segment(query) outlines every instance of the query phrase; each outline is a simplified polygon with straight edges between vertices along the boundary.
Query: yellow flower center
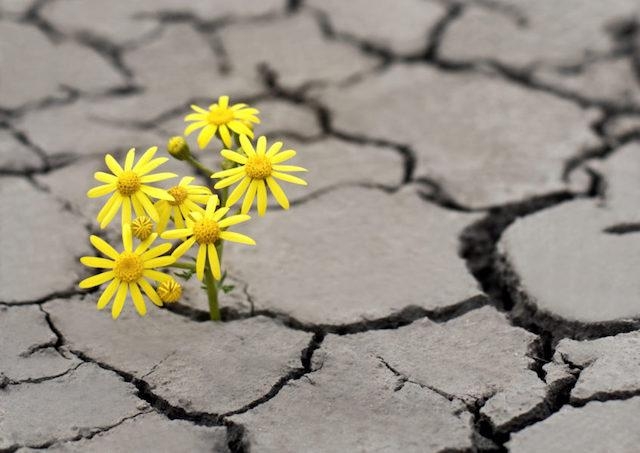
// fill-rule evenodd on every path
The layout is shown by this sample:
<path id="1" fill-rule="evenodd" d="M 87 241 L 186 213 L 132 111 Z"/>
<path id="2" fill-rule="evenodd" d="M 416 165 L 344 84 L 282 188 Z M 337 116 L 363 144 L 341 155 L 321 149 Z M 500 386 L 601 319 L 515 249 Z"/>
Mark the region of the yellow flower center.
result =
<path id="1" fill-rule="evenodd" d="M 203 218 L 202 220 L 196 221 L 193 227 L 194 236 L 199 244 L 214 244 L 219 237 L 220 229 L 217 222 L 215 220 Z"/>
<path id="2" fill-rule="evenodd" d="M 207 119 L 209 123 L 213 124 L 218 125 L 226 124 L 234 119 L 234 115 L 233 111 L 227 108 L 214 107 L 209 111 Z"/>
<path id="3" fill-rule="evenodd" d="M 140 178 L 134 171 L 128 170 L 130 171 L 125 171 L 118 177 L 117 184 L 117 189 L 122 196 L 130 196 L 136 193 L 140 189 L 141 183 Z"/>
<path id="4" fill-rule="evenodd" d="M 169 204 L 175 206 L 179 205 L 187 198 L 188 194 L 187 190 L 183 187 L 179 186 L 175 186 L 167 190 L 170 195 L 174 197 L 175 201 L 169 201 Z"/>
<path id="5" fill-rule="evenodd" d="M 122 252 L 115 261 L 114 269 L 113 270 L 116 278 L 127 283 L 138 281 L 142 277 L 144 269 L 144 264 L 141 258 L 137 255 L 131 252 Z"/>
<path id="6" fill-rule="evenodd" d="M 254 179 L 264 179 L 271 175 L 272 171 L 272 165 L 268 158 L 264 156 L 257 156 L 249 157 L 245 165 L 245 171 L 247 176 Z"/>

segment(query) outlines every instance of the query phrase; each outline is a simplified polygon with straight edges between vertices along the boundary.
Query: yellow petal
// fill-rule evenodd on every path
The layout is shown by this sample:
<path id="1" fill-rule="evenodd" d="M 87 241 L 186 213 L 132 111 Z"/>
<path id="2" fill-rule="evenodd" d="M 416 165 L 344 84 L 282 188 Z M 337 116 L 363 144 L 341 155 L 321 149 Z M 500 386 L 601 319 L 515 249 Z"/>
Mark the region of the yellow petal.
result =
<path id="1" fill-rule="evenodd" d="M 272 168 L 273 170 L 283 172 L 281 171 L 288 172 L 308 172 L 308 170 L 304 168 L 299 166 L 289 165 L 273 165 Z"/>
<path id="2" fill-rule="evenodd" d="M 247 191 L 244 199 L 242 204 L 241 211 L 242 214 L 247 214 L 251 208 L 258 186 L 258 180 L 252 180 Z"/>
<path id="3" fill-rule="evenodd" d="M 196 275 L 199 280 L 202 281 L 204 277 L 204 272 L 206 257 L 206 245 L 201 244 L 198 251 L 196 261 Z"/>
<path id="4" fill-rule="evenodd" d="M 205 121 L 207 117 L 207 114 L 197 113 L 190 113 L 184 117 L 184 121 L 187 122 L 195 121 L 196 122 Z"/>
<path id="5" fill-rule="evenodd" d="M 208 114 L 208 111 L 205 109 L 194 104 L 191 104 L 190 106 L 194 111 L 205 114 Z"/>
<path id="6" fill-rule="evenodd" d="M 225 228 L 241 223 L 248 221 L 251 217 L 247 215 L 235 215 L 228 217 L 218 222 L 218 226 L 221 228 Z"/>
<path id="7" fill-rule="evenodd" d="M 252 180 L 249 177 L 245 176 L 243 180 L 234 189 L 229 195 L 226 202 L 227 207 L 234 205 L 242 196 L 245 192 L 249 186 Z"/>
<path id="8" fill-rule="evenodd" d="M 154 288 L 144 279 L 139 279 L 138 283 L 142 289 L 152 302 L 157 306 L 162 307 L 163 303 Z"/>
<path id="9" fill-rule="evenodd" d="M 273 156 L 270 160 L 272 164 L 278 164 L 283 162 L 292 158 L 296 155 L 296 151 L 291 149 L 289 149 L 281 152 Z"/>
<path id="10" fill-rule="evenodd" d="M 165 243 L 148 250 L 140 255 L 141 259 L 144 261 L 154 258 L 163 254 L 167 252 L 171 249 L 172 245 L 171 243 Z"/>
<path id="11" fill-rule="evenodd" d="M 122 204 L 123 198 L 119 193 L 115 193 L 114 196 L 115 197 L 109 209 L 104 215 L 101 222 L 100 227 L 103 229 L 108 225 L 115 216 L 119 209 Z"/>
<path id="12" fill-rule="evenodd" d="M 132 233 L 131 229 L 130 224 L 126 223 L 128 224 L 123 225 L 122 232 L 122 238 L 124 249 L 124 250 L 128 252 L 132 252 L 133 242 L 132 237 Z"/>
<path id="13" fill-rule="evenodd" d="M 172 256 L 163 256 L 151 259 L 144 262 L 144 268 L 147 269 L 162 267 L 164 267 L 174 263 L 176 258 Z"/>
<path id="14" fill-rule="evenodd" d="M 167 192 L 166 190 L 146 185 L 142 184 L 141 187 L 141 191 L 155 198 L 165 200 L 172 202 L 175 201 L 172 195 Z"/>
<path id="15" fill-rule="evenodd" d="M 123 197 L 122 205 L 121 222 L 123 229 L 125 225 L 126 224 L 130 224 L 132 219 L 131 216 L 131 201 L 130 197 Z"/>
<path id="16" fill-rule="evenodd" d="M 238 173 L 242 173 L 245 169 L 242 167 L 235 167 L 230 169 L 213 173 L 211 176 L 211 178 L 219 179 L 229 177 L 227 176 L 232 176 Z"/>
<path id="17" fill-rule="evenodd" d="M 210 218 L 212 217 L 219 202 L 219 199 L 217 195 L 212 195 L 208 200 L 206 206 L 205 213 L 205 217 Z"/>
<path id="18" fill-rule="evenodd" d="M 101 238 L 95 235 L 91 235 L 90 240 L 91 244 L 98 250 L 106 256 L 115 260 L 119 257 L 119 254 L 114 248 Z"/>
<path id="19" fill-rule="evenodd" d="M 245 175 L 244 171 L 243 171 L 236 174 L 223 179 L 217 182 L 214 186 L 215 189 L 219 189 L 227 187 L 234 184 L 236 182 L 245 177 Z"/>
<path id="20" fill-rule="evenodd" d="M 137 217 L 140 217 L 145 215 L 145 211 L 143 206 L 140 201 L 139 201 L 137 196 L 132 196 L 131 199 L 134 210 L 135 213 Z"/>
<path id="21" fill-rule="evenodd" d="M 145 316 L 147 312 L 146 305 L 145 303 L 139 287 L 136 282 L 130 282 L 129 285 L 129 290 L 131 294 L 131 297 L 133 301 L 135 309 L 140 316 Z"/>
<path id="22" fill-rule="evenodd" d="M 183 229 L 178 229 L 170 230 L 166 231 L 161 234 L 161 238 L 166 239 L 179 239 L 193 234 L 193 230 L 190 228 L 185 228 Z"/>
<path id="23" fill-rule="evenodd" d="M 172 178 L 177 177 L 177 174 L 169 172 L 162 172 L 164 173 L 159 173 L 147 175 L 141 177 L 140 180 L 141 183 L 145 183 L 156 182 Z"/>
<path id="24" fill-rule="evenodd" d="M 158 149 L 157 145 L 152 147 L 148 148 L 145 152 L 140 158 L 133 168 L 134 171 L 138 172 L 140 168 L 144 167 L 144 166 L 152 160 L 156 153 Z"/>
<path id="25" fill-rule="evenodd" d="M 156 233 L 152 233 L 143 241 L 138 245 L 134 251 L 135 255 L 142 255 L 155 240 L 158 236 L 158 234 Z"/>
<path id="26" fill-rule="evenodd" d="M 98 268 L 111 269 L 115 266 L 115 261 L 103 258 L 89 256 L 85 256 L 80 259 L 81 263 L 88 267 L 94 268 Z"/>
<path id="27" fill-rule="evenodd" d="M 194 244 L 196 240 L 195 237 L 191 237 L 178 246 L 172 253 L 172 255 L 176 260 L 178 259 L 186 253 Z"/>
<path id="28" fill-rule="evenodd" d="M 167 278 L 171 278 L 167 274 L 151 269 L 145 269 L 143 272 L 143 276 L 156 281 L 161 282 L 165 281 Z"/>
<path id="29" fill-rule="evenodd" d="M 125 160 L 124 166 L 124 170 L 127 171 L 132 170 L 135 157 L 135 149 L 131 148 L 127 153 Z"/>
<path id="30" fill-rule="evenodd" d="M 220 125 L 218 130 L 222 141 L 225 146 L 230 147 L 232 146 L 231 136 L 229 130 L 226 125 Z"/>
<path id="31" fill-rule="evenodd" d="M 117 176 L 119 176 L 123 173 L 123 169 L 111 154 L 107 154 L 105 157 L 105 162 L 107 166 L 112 173 Z"/>
<path id="32" fill-rule="evenodd" d="M 111 282 L 104 291 L 98 300 L 96 306 L 99 311 L 105 308 L 111 300 L 117 289 L 119 285 L 120 281 L 115 279 L 111 281 Z"/>
<path id="33" fill-rule="evenodd" d="M 178 184 L 180 186 L 186 187 L 190 185 L 195 179 L 195 177 L 191 176 L 185 176 L 181 178 Z"/>
<path id="34" fill-rule="evenodd" d="M 240 121 L 236 120 L 229 122 L 227 125 L 231 130 L 235 132 L 239 135 L 241 136 L 245 135 L 251 137 L 253 137 L 253 133 L 245 124 Z"/>
<path id="35" fill-rule="evenodd" d="M 239 164 L 243 165 L 248 161 L 247 157 L 240 154 L 234 151 L 226 149 L 221 150 L 221 155 L 229 160 L 230 160 Z"/>
<path id="36" fill-rule="evenodd" d="M 161 165 L 167 162 L 168 158 L 164 157 L 160 157 L 152 160 L 139 168 L 136 171 L 139 176 L 142 176 L 154 170 Z"/>
<path id="37" fill-rule="evenodd" d="M 209 265 L 211 273 L 215 280 L 220 280 L 221 276 L 221 272 L 219 260 L 216 248 L 214 244 L 208 244 L 207 248 L 208 254 Z"/>
<path id="38" fill-rule="evenodd" d="M 240 140 L 241 147 L 248 157 L 252 157 L 256 155 L 256 153 L 250 141 L 246 136 L 242 135 L 239 136 L 239 142 Z"/>
<path id="39" fill-rule="evenodd" d="M 209 124 L 202 129 L 198 136 L 197 141 L 200 149 L 203 149 L 209 144 L 217 129 L 217 126 Z"/>
<path id="40" fill-rule="evenodd" d="M 187 136 L 194 132 L 195 130 L 199 129 L 208 125 L 208 121 L 204 120 L 202 121 L 195 122 L 187 126 L 184 131 L 184 135 Z"/>
<path id="41" fill-rule="evenodd" d="M 304 186 L 307 186 L 307 182 L 303 180 L 300 178 L 284 173 L 276 172 L 275 171 L 271 173 L 273 177 L 288 182 Z"/>
<path id="42" fill-rule="evenodd" d="M 284 210 L 289 209 L 289 201 L 286 195 L 280 186 L 274 178 L 270 176 L 266 180 L 267 183 L 271 192 L 274 196 L 276 200 Z"/>
<path id="43" fill-rule="evenodd" d="M 157 211 L 145 193 L 138 192 L 134 195 L 138 201 L 143 207 L 148 216 L 155 222 L 158 222 L 159 218 Z"/>
<path id="44" fill-rule="evenodd" d="M 114 271 L 106 271 L 108 272 L 103 272 L 93 276 L 87 278 L 83 280 L 79 283 L 79 287 L 83 289 L 91 288 L 102 284 L 114 278 Z"/>
<path id="45" fill-rule="evenodd" d="M 225 95 L 221 95 L 223 96 L 219 96 L 218 100 L 218 104 L 221 109 L 225 109 L 228 107 L 229 101 L 229 96 Z"/>
<path id="46" fill-rule="evenodd" d="M 213 220 L 218 221 L 227 214 L 230 209 L 229 207 L 222 207 L 216 211 L 212 217 Z"/>
<path id="47" fill-rule="evenodd" d="M 279 141 L 274 143 L 269 147 L 269 148 L 266 154 L 267 157 L 271 157 L 277 154 L 283 146 L 283 142 Z"/>
<path id="48" fill-rule="evenodd" d="M 127 294 L 128 286 L 127 282 L 121 282 L 118 289 L 112 308 L 112 318 L 117 319 L 122 311 Z"/>
<path id="49" fill-rule="evenodd" d="M 235 232 L 228 231 L 224 231 L 220 233 L 220 238 L 228 241 L 246 244 L 249 245 L 255 245 L 255 241 L 248 236 Z"/>
<path id="50" fill-rule="evenodd" d="M 265 214 L 267 207 L 267 192 L 265 182 L 264 180 L 260 180 L 257 187 L 257 205 L 258 213 L 261 217 Z"/>
<path id="51" fill-rule="evenodd" d="M 115 183 L 117 180 L 117 176 L 103 172 L 95 172 L 94 174 L 94 178 L 99 181 L 105 183 Z"/>
<path id="52" fill-rule="evenodd" d="M 98 222 L 102 222 L 102 220 L 105 216 L 110 210 L 112 206 L 116 199 L 121 197 L 119 193 L 116 192 L 109 198 L 99 212 L 97 216 L 97 218 Z"/>
<path id="53" fill-rule="evenodd" d="M 256 154 L 260 156 L 264 156 L 266 152 L 266 149 L 267 141 L 265 136 L 260 136 L 257 141 L 256 152 Z"/>
<path id="54" fill-rule="evenodd" d="M 174 206 L 172 210 L 173 214 L 174 222 L 177 228 L 180 229 L 185 228 L 184 219 L 183 221 L 183 216 L 189 214 L 188 210 L 184 206 L 180 205 L 182 206 Z M 185 213 L 182 213 L 184 209 Z"/>
<path id="55" fill-rule="evenodd" d="M 94 187 L 87 192 L 87 197 L 91 198 L 95 198 L 103 196 L 115 191 L 116 188 L 114 184 L 111 183 L 104 185 Z"/>

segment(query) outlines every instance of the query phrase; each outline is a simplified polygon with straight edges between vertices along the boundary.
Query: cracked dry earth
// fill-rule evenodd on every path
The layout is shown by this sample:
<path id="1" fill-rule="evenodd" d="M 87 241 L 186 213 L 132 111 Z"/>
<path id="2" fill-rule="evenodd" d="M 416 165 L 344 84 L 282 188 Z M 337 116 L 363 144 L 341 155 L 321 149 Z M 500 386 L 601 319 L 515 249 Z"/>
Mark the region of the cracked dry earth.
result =
<path id="1" fill-rule="evenodd" d="M 640 5 L 637 0 L 433 1 L 305 0 L 200 1 L 0 0 L 0 415 L 0 452 L 188 452 L 487 451 L 508 452 L 632 452 L 640 450 L 640 185 Z M 191 102 L 203 103 L 221 94 L 256 105 L 262 111 L 262 133 L 284 139 L 299 152 L 300 165 L 310 168 L 308 190 L 291 189 L 293 212 L 273 211 L 245 228 L 260 246 L 228 250 L 227 261 L 235 289 L 223 297 L 225 324 L 207 323 L 206 303 L 196 284 L 187 286 L 183 302 L 139 319 L 129 306 L 117 322 L 94 308 L 98 293 L 80 291 L 75 284 L 89 274 L 77 258 L 92 253 L 86 235 L 94 231 L 98 203 L 89 203 L 84 195 L 105 153 L 160 144 L 182 130 L 182 117 Z"/>

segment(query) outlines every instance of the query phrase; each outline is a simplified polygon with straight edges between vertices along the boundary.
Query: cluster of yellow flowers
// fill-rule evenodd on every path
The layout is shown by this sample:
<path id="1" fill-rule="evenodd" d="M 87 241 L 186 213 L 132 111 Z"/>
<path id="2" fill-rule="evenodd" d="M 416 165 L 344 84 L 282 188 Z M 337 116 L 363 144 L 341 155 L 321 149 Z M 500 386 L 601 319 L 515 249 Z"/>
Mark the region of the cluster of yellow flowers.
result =
<path id="1" fill-rule="evenodd" d="M 138 314 L 146 315 L 146 306 L 143 293 L 157 306 L 178 301 L 182 294 L 182 287 L 169 272 L 167 268 L 177 268 L 188 272 L 175 275 L 186 279 L 194 272 L 198 279 L 205 282 L 212 320 L 219 320 L 218 289 L 224 276 L 220 262 L 224 240 L 255 246 L 253 238 L 227 229 L 250 219 L 249 213 L 256 199 L 258 215 L 265 215 L 269 190 L 283 209 L 289 209 L 289 201 L 278 180 L 306 186 L 306 181 L 288 173 L 307 171 L 302 167 L 283 164 L 297 154 L 293 149 L 282 150 L 283 142 L 275 142 L 269 146 L 264 135 L 254 140 L 253 125 L 259 123 L 259 111 L 244 104 L 229 105 L 229 96 L 222 96 L 207 109 L 192 105 L 194 112 L 184 118 L 190 123 L 184 131 L 186 136 L 200 129 L 197 139 L 199 148 L 205 149 L 216 136 L 222 143 L 220 171 L 209 170 L 193 155 L 184 137 L 172 137 L 167 144 L 169 154 L 218 180 L 212 188 L 193 184 L 195 177 L 185 175 L 176 186 L 165 189 L 152 185 L 179 176 L 170 172 L 153 172 L 170 159 L 156 156 L 157 147 L 150 148 L 136 161 L 135 149 L 129 149 L 122 166 L 110 153 L 105 156 L 105 164 L 111 173 L 97 171 L 93 177 L 102 184 L 89 190 L 87 196 L 91 198 L 110 196 L 96 217 L 101 229 L 106 228 L 120 211 L 123 248 L 121 252 L 96 235 L 90 235 L 90 242 L 104 257 L 81 257 L 82 264 L 104 271 L 79 282 L 80 288 L 91 288 L 109 282 L 97 302 L 97 309 L 104 309 L 112 301 L 112 318 L 118 318 L 129 293 Z M 195 263 L 179 260 L 198 244 Z M 152 247 L 158 236 L 167 240 L 177 240 L 177 245 L 168 242 Z M 237 213 L 229 215 L 230 209 L 245 196 Z M 235 188 L 229 193 L 229 187 L 235 184 Z"/>

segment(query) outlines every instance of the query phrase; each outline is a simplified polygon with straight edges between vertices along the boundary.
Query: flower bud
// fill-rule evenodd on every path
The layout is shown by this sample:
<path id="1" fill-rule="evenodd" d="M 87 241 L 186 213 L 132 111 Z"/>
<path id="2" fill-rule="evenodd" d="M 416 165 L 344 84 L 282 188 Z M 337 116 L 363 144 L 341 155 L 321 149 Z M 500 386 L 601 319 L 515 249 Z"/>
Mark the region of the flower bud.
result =
<path id="1" fill-rule="evenodd" d="M 188 145 L 186 141 L 183 137 L 179 136 L 175 136 L 170 138 L 167 144 L 168 153 L 179 160 L 183 160 L 187 159 L 190 155 L 190 150 Z"/>
<path id="2" fill-rule="evenodd" d="M 131 224 L 132 234 L 137 238 L 141 240 L 145 240 L 149 237 L 153 230 L 153 222 L 149 217 L 145 216 L 140 216 L 135 219 Z"/>
<path id="3" fill-rule="evenodd" d="M 158 295 L 163 302 L 168 303 L 173 303 L 177 302 L 180 298 L 182 294 L 182 286 L 173 278 L 169 277 L 158 286 L 157 291 Z"/>

